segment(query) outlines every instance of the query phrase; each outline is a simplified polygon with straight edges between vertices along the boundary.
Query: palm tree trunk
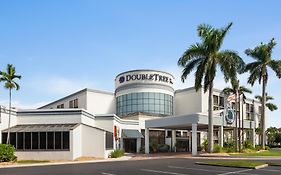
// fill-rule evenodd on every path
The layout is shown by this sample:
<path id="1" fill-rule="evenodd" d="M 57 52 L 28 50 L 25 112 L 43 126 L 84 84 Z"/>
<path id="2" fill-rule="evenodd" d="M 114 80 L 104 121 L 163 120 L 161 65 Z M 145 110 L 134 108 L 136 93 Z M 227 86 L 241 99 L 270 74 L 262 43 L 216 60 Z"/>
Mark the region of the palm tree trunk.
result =
<path id="1" fill-rule="evenodd" d="M 9 89 L 9 112 L 8 127 L 8 131 L 6 144 L 10 144 L 10 128 L 11 114 L 11 89 Z"/>
<path id="2" fill-rule="evenodd" d="M 243 144 L 245 140 L 244 131 L 244 95 L 242 95 L 242 107 L 241 111 L 242 119 L 242 147 L 243 149 Z"/>
<path id="3" fill-rule="evenodd" d="M 211 154 L 213 151 L 213 82 L 211 82 L 209 88 L 209 104 L 208 109 L 209 107 L 208 114 L 208 150 Z"/>
<path id="4" fill-rule="evenodd" d="M 262 111 L 261 118 L 261 128 L 262 132 L 261 134 L 262 148 L 265 149 L 265 137 L 266 139 L 265 130 L 265 111 L 266 95 L 266 90 L 265 92 L 266 86 L 266 80 L 263 76 L 262 83 L 262 109 L 261 113 Z"/>
<path id="5" fill-rule="evenodd" d="M 239 97 L 238 99 L 239 99 L 238 103 L 239 107 L 239 116 L 238 114 L 239 118 L 238 133 L 238 140 L 239 146 L 238 144 L 239 152 L 241 151 L 241 114 L 240 116 L 241 112 L 241 95 L 239 94 L 238 93 Z"/>
<path id="6" fill-rule="evenodd" d="M 235 111 L 236 115 L 235 120 L 235 128 L 234 132 L 235 146 L 235 150 L 238 151 L 238 89 L 236 89 L 236 91 L 235 95 L 236 93 L 235 97 L 236 95 L 235 102 Z"/>

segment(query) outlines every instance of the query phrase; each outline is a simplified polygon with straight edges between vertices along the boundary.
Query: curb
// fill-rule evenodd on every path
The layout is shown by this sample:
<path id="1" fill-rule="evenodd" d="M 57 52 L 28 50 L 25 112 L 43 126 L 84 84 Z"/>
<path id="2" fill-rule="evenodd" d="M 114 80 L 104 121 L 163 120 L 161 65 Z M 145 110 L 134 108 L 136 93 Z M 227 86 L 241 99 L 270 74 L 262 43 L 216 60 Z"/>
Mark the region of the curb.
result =
<path id="1" fill-rule="evenodd" d="M 241 168 L 255 169 L 259 169 L 263 168 L 268 167 L 268 164 L 265 164 L 253 167 L 246 167 L 236 166 L 222 165 L 216 165 L 203 162 L 195 162 L 195 164 L 200 165 L 216 166 L 225 167 Z"/>
<path id="2" fill-rule="evenodd" d="M 78 164 L 95 163 L 110 162 L 127 161 L 131 159 L 131 157 L 125 156 L 124 157 L 113 159 L 94 160 L 81 161 L 77 161 L 61 162 L 44 163 L 25 164 L 8 165 L 0 166 L 0 169 L 10 168 L 14 168 L 29 167 L 47 166 L 51 166 L 64 165 Z"/>

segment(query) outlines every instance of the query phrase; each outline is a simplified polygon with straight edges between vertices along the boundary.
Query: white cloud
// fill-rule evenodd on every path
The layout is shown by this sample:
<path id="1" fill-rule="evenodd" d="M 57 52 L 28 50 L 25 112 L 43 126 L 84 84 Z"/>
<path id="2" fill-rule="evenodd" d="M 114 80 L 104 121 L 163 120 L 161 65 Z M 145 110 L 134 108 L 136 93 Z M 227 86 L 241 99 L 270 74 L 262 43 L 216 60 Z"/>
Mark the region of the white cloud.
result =
<path id="1" fill-rule="evenodd" d="M 84 79 L 77 79 L 71 78 L 59 77 L 51 76 L 53 77 L 49 77 L 42 79 L 38 78 L 34 78 L 29 81 L 26 88 L 32 89 L 38 92 L 44 93 L 45 94 L 49 94 L 54 96 L 65 95 L 75 92 L 84 88 L 88 88 L 95 87 L 94 83 L 92 81 Z"/>
<path id="2" fill-rule="evenodd" d="M 18 109 L 35 109 L 48 103 L 49 102 L 44 102 L 44 101 L 31 104 L 25 103 L 23 103 L 20 101 L 15 100 L 17 101 L 12 101 L 12 107 L 14 107 Z M 7 109 L 9 105 L 9 102 L 6 100 L 2 100 L 1 102 L 0 100 L 0 105 L 5 106 Z"/>

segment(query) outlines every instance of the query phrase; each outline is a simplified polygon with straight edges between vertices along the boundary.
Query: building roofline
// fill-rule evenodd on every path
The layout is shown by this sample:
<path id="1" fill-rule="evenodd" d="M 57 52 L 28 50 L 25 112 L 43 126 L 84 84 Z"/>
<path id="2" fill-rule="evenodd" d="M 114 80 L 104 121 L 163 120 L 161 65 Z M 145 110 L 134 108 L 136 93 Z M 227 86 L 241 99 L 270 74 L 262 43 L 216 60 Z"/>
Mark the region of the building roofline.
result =
<path id="1" fill-rule="evenodd" d="M 115 81 L 117 77 L 123 74 L 133 72 L 149 71 L 151 71 L 160 72 L 168 74 L 174 78 L 175 78 L 171 73 L 164 71 L 153 69 L 134 69 L 136 70 L 131 70 L 123 72 L 120 73 L 116 75 L 115 79 Z"/>
<path id="2" fill-rule="evenodd" d="M 187 88 L 175 90 L 175 94 L 178 93 L 179 93 L 187 91 L 195 90 L 195 87 L 189 87 Z M 257 103 L 261 103 L 257 100 L 252 98 L 246 98 L 247 101 L 253 101 Z M 219 92 L 220 94 L 224 92 L 222 90 L 217 88 L 213 88 L 213 91 L 218 92 Z"/>
<path id="3" fill-rule="evenodd" d="M 41 109 L 47 106 L 54 104 L 58 102 L 66 99 L 79 94 L 81 93 L 88 92 L 101 93 L 103 94 L 114 95 L 114 93 L 105 91 L 92 89 L 86 88 L 83 89 L 78 91 L 66 96 L 54 101 L 47 104 L 36 109 Z"/>

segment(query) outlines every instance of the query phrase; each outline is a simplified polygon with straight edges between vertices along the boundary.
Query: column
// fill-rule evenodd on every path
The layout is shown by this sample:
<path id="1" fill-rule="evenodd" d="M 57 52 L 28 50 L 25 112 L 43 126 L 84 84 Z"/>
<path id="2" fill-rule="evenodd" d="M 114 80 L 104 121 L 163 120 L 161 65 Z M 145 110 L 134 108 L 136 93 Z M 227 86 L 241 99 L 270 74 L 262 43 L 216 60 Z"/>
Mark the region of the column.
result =
<path id="1" fill-rule="evenodd" d="M 219 128 L 219 132 L 218 137 L 219 135 L 218 141 L 219 139 L 219 144 L 222 148 L 223 147 L 224 137 L 223 131 L 224 133 L 223 128 L 223 126 L 220 126 Z"/>
<path id="2" fill-rule="evenodd" d="M 136 149 L 137 153 L 141 152 L 140 151 L 141 145 L 141 138 L 137 138 Z"/>
<path id="3" fill-rule="evenodd" d="M 197 154 L 197 125 L 198 124 L 194 123 L 192 125 L 192 156 L 196 156 Z"/>
<path id="4" fill-rule="evenodd" d="M 172 151 L 173 149 L 175 153 L 176 151 L 176 146 L 175 148 L 176 144 L 176 131 L 174 130 L 172 130 Z"/>
<path id="5" fill-rule="evenodd" d="M 145 154 L 149 154 L 149 128 L 145 128 Z"/>
<path id="6" fill-rule="evenodd" d="M 189 152 L 191 152 L 192 148 L 192 142 L 191 137 L 192 139 L 191 131 L 188 131 L 189 139 Z"/>
<path id="7" fill-rule="evenodd" d="M 255 128 L 252 128 L 252 143 L 254 148 L 255 148 L 256 142 L 256 135 Z"/>

